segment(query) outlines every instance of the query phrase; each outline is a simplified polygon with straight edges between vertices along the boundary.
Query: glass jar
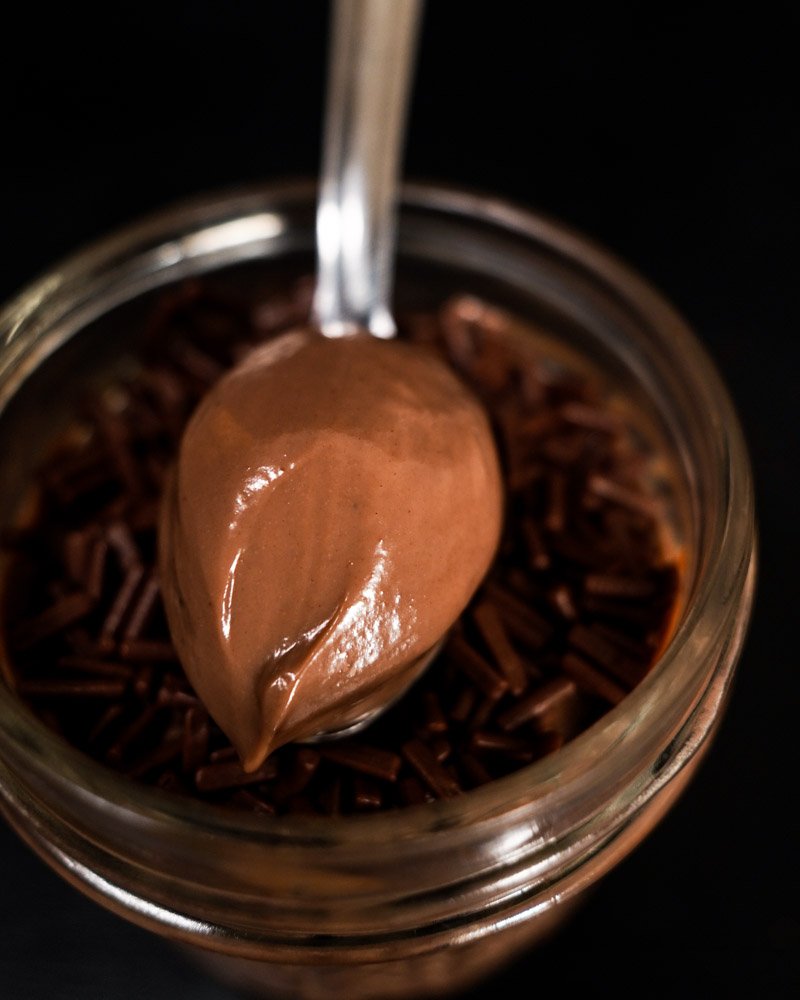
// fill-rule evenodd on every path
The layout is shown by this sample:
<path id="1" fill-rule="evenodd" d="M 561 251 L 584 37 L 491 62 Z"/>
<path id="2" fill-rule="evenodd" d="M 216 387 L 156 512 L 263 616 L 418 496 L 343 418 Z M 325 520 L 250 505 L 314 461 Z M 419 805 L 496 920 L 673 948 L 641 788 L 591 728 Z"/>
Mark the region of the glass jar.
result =
<path id="1" fill-rule="evenodd" d="M 404 192 L 399 238 L 398 297 L 416 305 L 467 289 L 534 321 L 603 370 L 649 421 L 670 466 L 675 531 L 687 556 L 681 608 L 671 641 L 649 676 L 619 705 L 571 743 L 527 768 L 458 798 L 388 814 L 328 821 L 301 817 L 281 819 L 232 814 L 136 784 L 82 756 L 45 728 L 4 684 L 0 684 L 0 804 L 11 825 L 56 871 L 98 902 L 148 929 L 189 946 L 217 975 L 266 996 L 362 998 L 437 995 L 472 983 L 555 927 L 587 888 L 624 857 L 659 820 L 691 777 L 720 719 L 752 606 L 755 538 L 751 474 L 738 422 L 720 378 L 679 315 L 643 281 L 604 251 L 557 224 L 498 201 L 443 189 L 409 186 Z M 0 318 L 0 524 L 12 521 L 41 447 L 86 381 L 120 363 L 144 297 L 171 282 L 226 267 L 313 269 L 314 188 L 301 183 L 197 200 L 135 225 L 62 263 L 22 293 Z"/>

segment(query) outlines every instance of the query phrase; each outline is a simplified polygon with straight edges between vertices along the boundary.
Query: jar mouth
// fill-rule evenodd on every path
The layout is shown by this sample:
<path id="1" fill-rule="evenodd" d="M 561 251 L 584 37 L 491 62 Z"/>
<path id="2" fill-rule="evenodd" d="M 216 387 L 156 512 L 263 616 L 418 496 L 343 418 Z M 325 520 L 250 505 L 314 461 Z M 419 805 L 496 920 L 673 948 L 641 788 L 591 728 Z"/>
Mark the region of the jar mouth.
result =
<path id="1" fill-rule="evenodd" d="M 229 838 L 314 848 L 333 840 L 355 850 L 366 844 L 409 843 L 481 824 L 506 826 L 510 815 L 534 805 L 545 817 L 564 802 L 595 796 L 598 788 L 615 789 L 645 760 L 669 769 L 664 749 L 694 710 L 714 678 L 705 677 L 709 652 L 731 629 L 731 594 L 750 600 L 752 569 L 753 496 L 749 467 L 741 430 L 728 394 L 708 357 L 680 316 L 650 285 L 604 249 L 559 223 L 487 195 L 435 186 L 410 184 L 403 188 L 402 207 L 408 210 L 460 219 L 542 244 L 600 283 L 640 317 L 672 366 L 671 377 L 682 384 L 682 398 L 692 400 L 695 429 L 707 454 L 715 457 L 702 468 L 705 487 L 719 500 L 717 517 L 702 526 L 702 545 L 684 607 L 669 642 L 650 674 L 620 703 L 581 735 L 550 755 L 514 773 L 457 798 L 382 814 L 326 819 L 307 817 L 255 817 L 180 798 L 120 776 L 65 744 L 30 713 L 11 691 L 0 684 L 0 752 L 40 773 L 53 773 L 85 796 L 160 825 L 198 830 Z M 91 300 L 79 301 L 74 289 L 101 269 L 122 267 L 131 250 L 147 248 L 154 262 L 170 261 L 169 282 L 181 277 L 200 256 L 206 271 L 238 259 L 254 259 L 266 242 L 282 239 L 280 204 L 315 202 L 315 184 L 293 182 L 194 200 L 140 222 L 66 259 L 21 293 L 0 316 L 0 343 L 6 359 L 0 362 L 0 413 L 28 373 L 67 338 L 58 332 L 65 300 L 82 318 L 72 333 L 95 317 Z M 154 265 L 126 285 L 129 298 L 158 284 Z M 726 688 L 739 645 L 723 661 L 724 677 L 715 679 Z M 534 835 L 545 841 L 551 834 L 544 824 Z"/>

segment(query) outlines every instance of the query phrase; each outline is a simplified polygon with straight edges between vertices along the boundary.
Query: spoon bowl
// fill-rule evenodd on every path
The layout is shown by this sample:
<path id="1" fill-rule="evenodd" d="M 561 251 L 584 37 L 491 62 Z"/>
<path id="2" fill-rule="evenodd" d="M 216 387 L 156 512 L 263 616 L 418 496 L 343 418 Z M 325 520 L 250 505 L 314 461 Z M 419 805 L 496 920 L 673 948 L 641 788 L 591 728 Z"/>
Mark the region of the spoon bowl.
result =
<path id="1" fill-rule="evenodd" d="M 444 637 L 407 668 L 408 682 L 395 696 L 390 698 L 379 708 L 374 708 L 367 711 L 361 717 L 356 719 L 339 729 L 329 730 L 302 741 L 307 744 L 314 744 L 347 738 L 360 732 L 368 726 L 380 715 L 387 711 L 405 695 L 409 687 L 424 673 L 437 657 L 443 646 L 445 641 Z"/>

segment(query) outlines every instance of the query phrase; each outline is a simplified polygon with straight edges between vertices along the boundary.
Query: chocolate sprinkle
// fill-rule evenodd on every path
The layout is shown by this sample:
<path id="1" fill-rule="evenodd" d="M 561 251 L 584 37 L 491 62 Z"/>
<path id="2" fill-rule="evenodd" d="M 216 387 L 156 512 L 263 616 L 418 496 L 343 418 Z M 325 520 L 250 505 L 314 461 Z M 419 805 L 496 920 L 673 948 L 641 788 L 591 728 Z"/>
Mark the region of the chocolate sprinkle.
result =
<path id="1" fill-rule="evenodd" d="M 143 332 L 140 372 L 87 398 L 74 419 L 85 432 L 59 442 L 40 468 L 37 524 L 3 531 L 2 544 L 11 554 L 5 618 L 15 689 L 44 722 L 81 750 L 128 776 L 166 791 L 261 815 L 369 813 L 450 798 L 493 781 L 560 747 L 616 705 L 651 669 L 673 619 L 679 584 L 678 568 L 664 554 L 659 491 L 651 484 L 649 454 L 630 424 L 631 415 L 608 400 L 592 380 L 521 351 L 513 320 L 471 297 L 454 298 L 435 311 L 403 317 L 400 334 L 448 360 L 484 403 L 495 431 L 508 493 L 504 533 L 495 563 L 433 665 L 406 695 L 366 730 L 341 742 L 280 748 L 257 770 L 248 772 L 185 678 L 169 636 L 156 574 L 156 529 L 161 491 L 187 419 L 207 388 L 247 350 L 308 317 L 311 284 L 305 279 L 295 289 L 252 302 L 197 280 L 163 294 Z"/>

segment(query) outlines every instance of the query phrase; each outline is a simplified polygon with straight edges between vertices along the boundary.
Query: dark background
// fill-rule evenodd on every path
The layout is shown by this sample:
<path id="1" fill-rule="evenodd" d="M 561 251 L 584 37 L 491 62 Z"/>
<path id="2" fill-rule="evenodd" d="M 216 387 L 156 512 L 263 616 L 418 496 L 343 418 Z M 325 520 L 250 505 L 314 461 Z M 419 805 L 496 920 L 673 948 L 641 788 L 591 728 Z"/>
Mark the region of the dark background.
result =
<path id="1" fill-rule="evenodd" d="M 794 4 L 762 4 L 736 15 L 731 5 L 670 5 L 666 11 L 600 5 L 589 15 L 579 5 L 475 4 L 429 0 L 409 134 L 406 175 L 481 188 L 562 217 L 628 259 L 676 303 L 712 353 L 736 400 L 755 464 L 762 543 L 758 604 L 729 712 L 697 780 L 656 832 L 604 882 L 560 937 L 468 996 L 517 998 L 583 989 L 626 996 L 793 996 L 800 987 L 800 918 L 798 914 L 797 735 L 800 700 L 797 645 L 798 488 L 798 191 L 797 112 L 792 96 L 799 24 Z M 266 178 L 315 173 L 318 161 L 327 7 L 317 2 L 138 3 L 27 7 L 6 24 L 0 62 L 0 261 L 0 297 L 6 298 L 61 255 L 136 216 L 189 194 Z M 184 963 L 167 945 L 107 914 L 61 882 L 0 825 L 0 993 L 9 1000 L 183 1000 L 227 1000 L 230 994 Z"/>

